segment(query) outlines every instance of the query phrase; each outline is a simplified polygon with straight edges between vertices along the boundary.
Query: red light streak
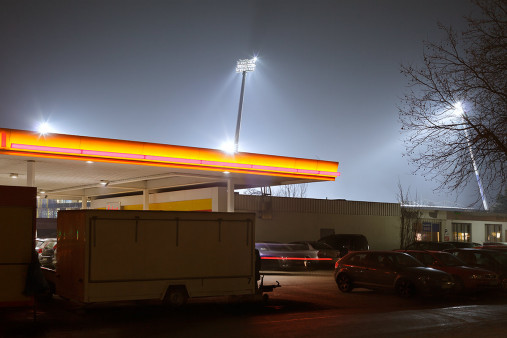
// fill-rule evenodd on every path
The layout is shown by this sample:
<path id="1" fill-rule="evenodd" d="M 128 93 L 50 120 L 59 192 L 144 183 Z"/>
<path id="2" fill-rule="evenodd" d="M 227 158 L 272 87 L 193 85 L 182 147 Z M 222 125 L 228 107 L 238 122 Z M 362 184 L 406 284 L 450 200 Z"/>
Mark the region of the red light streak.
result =
<path id="1" fill-rule="evenodd" d="M 261 257 L 261 259 L 270 260 L 295 260 L 314 261 L 330 261 L 333 259 L 331 258 L 310 258 L 292 257 Z"/>

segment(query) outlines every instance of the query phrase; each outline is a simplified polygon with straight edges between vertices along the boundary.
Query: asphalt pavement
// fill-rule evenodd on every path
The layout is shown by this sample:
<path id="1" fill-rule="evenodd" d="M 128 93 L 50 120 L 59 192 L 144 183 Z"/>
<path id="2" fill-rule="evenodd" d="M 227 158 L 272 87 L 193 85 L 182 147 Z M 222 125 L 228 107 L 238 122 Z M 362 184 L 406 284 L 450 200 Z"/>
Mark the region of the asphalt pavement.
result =
<path id="1" fill-rule="evenodd" d="M 38 304 L 35 322 L 31 309 L 0 309 L 0 337 L 7 337 L 231 337 L 391 337 L 465 337 L 469 336 L 488 337 L 502 337 L 507 329 L 507 295 L 499 293 L 489 293 L 456 297 L 403 299 L 390 292 L 382 292 L 357 289 L 350 293 L 344 294 L 337 289 L 330 270 L 320 271 L 264 272 L 264 284 L 280 282 L 281 287 L 273 290 L 267 302 L 239 302 L 226 298 L 212 298 L 192 299 L 181 309 L 171 309 L 157 302 L 127 302 L 87 306 L 67 301 L 56 296 L 51 302 Z"/>

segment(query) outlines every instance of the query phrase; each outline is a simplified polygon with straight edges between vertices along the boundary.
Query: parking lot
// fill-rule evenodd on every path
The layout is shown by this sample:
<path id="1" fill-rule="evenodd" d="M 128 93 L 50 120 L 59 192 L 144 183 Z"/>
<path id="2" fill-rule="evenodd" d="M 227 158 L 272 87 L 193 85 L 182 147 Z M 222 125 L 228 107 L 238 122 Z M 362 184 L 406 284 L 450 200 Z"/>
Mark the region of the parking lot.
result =
<path id="1" fill-rule="evenodd" d="M 192 299 L 182 308 L 174 310 L 156 303 L 116 303 L 85 308 L 57 297 L 50 303 L 38 305 L 37 320 L 33 322 L 31 311 L 19 309 L 14 311 L 2 310 L 2 336 L 77 337 L 101 336 L 106 337 L 160 337 L 169 335 L 179 337 L 213 336 L 232 337 L 242 336 L 247 337 L 279 336 L 284 337 L 306 337 L 312 335 L 323 337 L 414 337 L 432 336 L 443 337 L 475 333 L 482 337 L 497 337 L 507 328 L 504 319 L 507 315 L 507 294 L 487 293 L 477 295 L 403 299 L 390 292 L 382 292 L 357 289 L 347 294 L 341 293 L 334 282 L 331 269 L 307 272 L 265 272 L 264 284 L 280 283 L 282 287 L 275 289 L 267 302 L 253 303 L 237 303 L 224 298 Z"/>

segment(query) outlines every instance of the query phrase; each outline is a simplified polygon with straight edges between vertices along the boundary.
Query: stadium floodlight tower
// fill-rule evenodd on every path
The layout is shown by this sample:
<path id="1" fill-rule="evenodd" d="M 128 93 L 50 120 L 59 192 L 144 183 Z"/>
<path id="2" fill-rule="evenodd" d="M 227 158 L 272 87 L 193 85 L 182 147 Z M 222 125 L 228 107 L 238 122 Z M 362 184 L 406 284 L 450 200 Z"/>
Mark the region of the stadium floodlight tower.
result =
<path id="1" fill-rule="evenodd" d="M 235 137 L 234 144 L 234 151 L 238 153 L 239 143 L 239 137 L 241 121 L 244 95 L 245 81 L 247 72 L 254 72 L 256 65 L 257 57 L 250 59 L 241 59 L 237 61 L 236 72 L 238 73 L 242 73 L 242 81 L 239 104 L 237 121 Z"/>
<path id="2" fill-rule="evenodd" d="M 467 142 L 468 148 L 472 162 L 472 163 L 478 184 L 484 209 L 488 212 L 488 206 L 486 198 L 482 184 L 479 174 L 478 168 L 476 164 L 475 158 L 472 150 L 469 133 L 466 127 L 464 129 L 465 135 Z M 463 108 L 461 102 L 457 102 L 454 106 L 455 107 L 455 111 L 458 116 L 465 121 L 467 121 L 466 113 Z"/>

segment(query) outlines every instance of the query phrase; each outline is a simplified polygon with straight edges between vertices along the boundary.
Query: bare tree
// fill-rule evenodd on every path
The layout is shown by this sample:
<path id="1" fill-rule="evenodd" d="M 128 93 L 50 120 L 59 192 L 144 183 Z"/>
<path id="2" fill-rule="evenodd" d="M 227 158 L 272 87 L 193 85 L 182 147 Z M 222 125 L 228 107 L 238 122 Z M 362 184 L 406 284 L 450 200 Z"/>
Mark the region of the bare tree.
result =
<path id="1" fill-rule="evenodd" d="M 504 191 L 499 193 L 493 206 L 493 211 L 496 212 L 507 213 L 507 188 L 505 188 Z"/>
<path id="2" fill-rule="evenodd" d="M 271 191 L 271 187 L 269 186 L 262 186 L 264 187 L 253 188 L 249 188 L 243 191 L 242 194 L 246 195 L 263 196 L 269 196 L 272 194 Z"/>
<path id="3" fill-rule="evenodd" d="M 301 184 L 297 184 L 283 185 L 279 187 L 278 188 L 275 192 L 274 194 L 275 196 L 284 197 L 301 198 L 305 198 L 306 196 L 308 183 L 303 183 Z"/>
<path id="4" fill-rule="evenodd" d="M 419 224 L 421 223 L 420 212 L 413 201 L 410 200 L 409 195 L 409 191 L 405 192 L 400 182 L 398 184 L 398 201 L 400 204 L 401 210 L 400 239 L 400 248 L 403 249 L 416 240 L 416 235 Z"/>
<path id="5" fill-rule="evenodd" d="M 494 195 L 499 187 L 504 186 L 507 180 L 507 75 L 507 0 L 474 0 L 481 12 L 481 17 L 466 17 L 469 26 L 465 32 L 457 33 L 452 27 L 438 26 L 447 36 L 441 43 L 424 41 L 423 64 L 417 67 L 402 64 L 401 71 L 409 80 L 409 90 L 403 98 L 399 107 L 402 129 L 405 133 L 406 154 L 415 165 L 415 170 L 430 179 L 438 180 L 440 187 L 458 191 L 462 191 L 476 174 L 470 157 L 473 155 L 484 186 Z M 462 110 L 456 109 L 457 102 L 461 102 Z"/>

